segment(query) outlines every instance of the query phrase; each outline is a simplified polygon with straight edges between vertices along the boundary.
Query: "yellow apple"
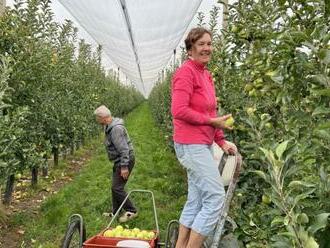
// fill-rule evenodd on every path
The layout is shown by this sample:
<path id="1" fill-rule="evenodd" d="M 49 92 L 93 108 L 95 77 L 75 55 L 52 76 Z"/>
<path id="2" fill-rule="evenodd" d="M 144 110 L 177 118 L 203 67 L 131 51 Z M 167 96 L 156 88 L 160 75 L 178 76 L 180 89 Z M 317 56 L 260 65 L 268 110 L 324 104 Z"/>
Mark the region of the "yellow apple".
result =
<path id="1" fill-rule="evenodd" d="M 153 239 L 155 235 L 154 232 L 150 231 L 149 233 L 148 231 L 147 238 L 149 239 Z"/>
<path id="2" fill-rule="evenodd" d="M 122 231 L 124 230 L 123 226 L 119 225 L 115 227 L 115 230 Z"/>
<path id="3" fill-rule="evenodd" d="M 232 127 L 234 123 L 235 122 L 233 117 L 228 118 L 225 122 L 225 125 L 229 127 Z"/>
<path id="4" fill-rule="evenodd" d="M 125 237 L 129 237 L 131 235 L 131 231 L 127 229 L 126 229 L 122 231 L 122 236 Z"/>
<path id="5" fill-rule="evenodd" d="M 107 230 L 103 233 L 103 236 L 108 237 L 114 237 L 114 231 L 109 229 Z"/>
<path id="6" fill-rule="evenodd" d="M 142 230 L 141 233 L 144 239 L 148 239 L 148 231 L 144 230 Z"/>
<path id="7" fill-rule="evenodd" d="M 262 203 L 263 203 L 267 205 L 271 203 L 271 199 L 266 195 L 262 195 Z"/>
<path id="8" fill-rule="evenodd" d="M 136 234 L 136 237 L 140 239 L 144 239 L 144 236 L 142 232 L 140 232 Z"/>
<path id="9" fill-rule="evenodd" d="M 255 108 L 250 107 L 246 109 L 246 111 L 248 115 L 252 115 L 256 110 Z"/>

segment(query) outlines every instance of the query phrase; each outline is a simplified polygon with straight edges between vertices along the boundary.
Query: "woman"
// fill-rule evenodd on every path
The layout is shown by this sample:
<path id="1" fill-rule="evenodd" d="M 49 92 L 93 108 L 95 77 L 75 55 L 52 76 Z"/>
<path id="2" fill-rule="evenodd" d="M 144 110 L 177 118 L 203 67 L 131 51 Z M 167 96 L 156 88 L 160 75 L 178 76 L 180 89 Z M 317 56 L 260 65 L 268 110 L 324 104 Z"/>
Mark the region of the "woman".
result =
<path id="1" fill-rule="evenodd" d="M 215 142 L 223 149 L 225 153 L 233 154 L 236 152 L 236 148 L 233 144 L 226 141 L 221 128 L 231 129 L 225 125 L 225 121 L 232 116 L 230 114 L 217 118 L 215 88 L 211 75 L 206 67 L 211 58 L 212 48 L 211 32 L 206 29 L 199 27 L 191 30 L 186 38 L 185 43 L 189 58 L 175 73 L 172 80 L 172 104 L 171 109 L 173 118 L 174 132 L 174 141 L 177 158 L 187 171 L 188 181 L 188 197 L 180 218 L 179 236 L 177 241 L 176 248 L 199 248 L 207 236 L 211 234 L 215 227 L 224 201 L 225 192 L 216 163 L 213 158 L 212 149 L 212 143 Z"/>

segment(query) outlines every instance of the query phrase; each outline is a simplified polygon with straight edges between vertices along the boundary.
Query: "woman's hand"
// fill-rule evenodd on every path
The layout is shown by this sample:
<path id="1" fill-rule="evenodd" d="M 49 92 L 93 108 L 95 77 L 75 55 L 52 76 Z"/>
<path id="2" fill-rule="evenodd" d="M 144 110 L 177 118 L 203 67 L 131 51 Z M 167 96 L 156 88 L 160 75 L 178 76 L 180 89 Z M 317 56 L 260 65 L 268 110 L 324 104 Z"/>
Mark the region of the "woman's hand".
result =
<path id="1" fill-rule="evenodd" d="M 220 146 L 224 152 L 225 153 L 231 155 L 235 155 L 237 152 L 237 148 L 235 144 L 227 141 L 225 141 L 225 143 L 221 146 Z"/>
<path id="2" fill-rule="evenodd" d="M 217 128 L 232 130 L 234 128 L 225 124 L 226 120 L 230 118 L 233 115 L 229 114 L 228 115 L 220 116 L 221 117 L 212 118 L 210 119 L 208 124 L 209 124 L 214 127 Z"/>

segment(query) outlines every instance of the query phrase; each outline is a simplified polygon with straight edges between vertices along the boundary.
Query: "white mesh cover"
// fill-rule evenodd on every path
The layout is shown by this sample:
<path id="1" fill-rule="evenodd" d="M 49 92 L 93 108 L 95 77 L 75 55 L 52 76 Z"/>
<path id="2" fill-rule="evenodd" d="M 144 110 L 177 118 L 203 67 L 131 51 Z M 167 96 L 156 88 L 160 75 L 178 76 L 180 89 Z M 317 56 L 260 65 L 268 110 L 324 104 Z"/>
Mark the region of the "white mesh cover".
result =
<path id="1" fill-rule="evenodd" d="M 148 96 L 161 70 L 168 62 L 200 5 L 201 0 L 59 0 L 63 5 L 78 20 L 80 24 L 95 40 L 99 44 L 103 46 L 103 50 L 120 69 L 136 86 L 138 90 L 146 96 Z"/>

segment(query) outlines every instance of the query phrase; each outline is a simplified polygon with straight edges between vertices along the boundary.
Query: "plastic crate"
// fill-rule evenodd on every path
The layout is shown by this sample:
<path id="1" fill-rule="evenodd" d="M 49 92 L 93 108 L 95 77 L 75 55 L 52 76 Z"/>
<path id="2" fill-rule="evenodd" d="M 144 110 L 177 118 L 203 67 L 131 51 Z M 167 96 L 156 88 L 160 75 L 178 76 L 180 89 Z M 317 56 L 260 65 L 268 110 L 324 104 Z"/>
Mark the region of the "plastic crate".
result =
<path id="1" fill-rule="evenodd" d="M 104 231 L 99 234 L 90 238 L 84 242 L 83 247 L 84 248 L 97 248 L 101 247 L 108 248 L 116 248 L 119 241 L 126 240 L 140 240 L 148 242 L 150 246 L 150 248 L 156 248 L 158 240 L 158 235 L 156 231 L 152 231 L 155 233 L 155 238 L 149 240 L 145 239 L 132 238 L 116 237 L 106 237 L 102 235 Z M 129 248 L 133 248 L 131 247 L 126 247 Z"/>

